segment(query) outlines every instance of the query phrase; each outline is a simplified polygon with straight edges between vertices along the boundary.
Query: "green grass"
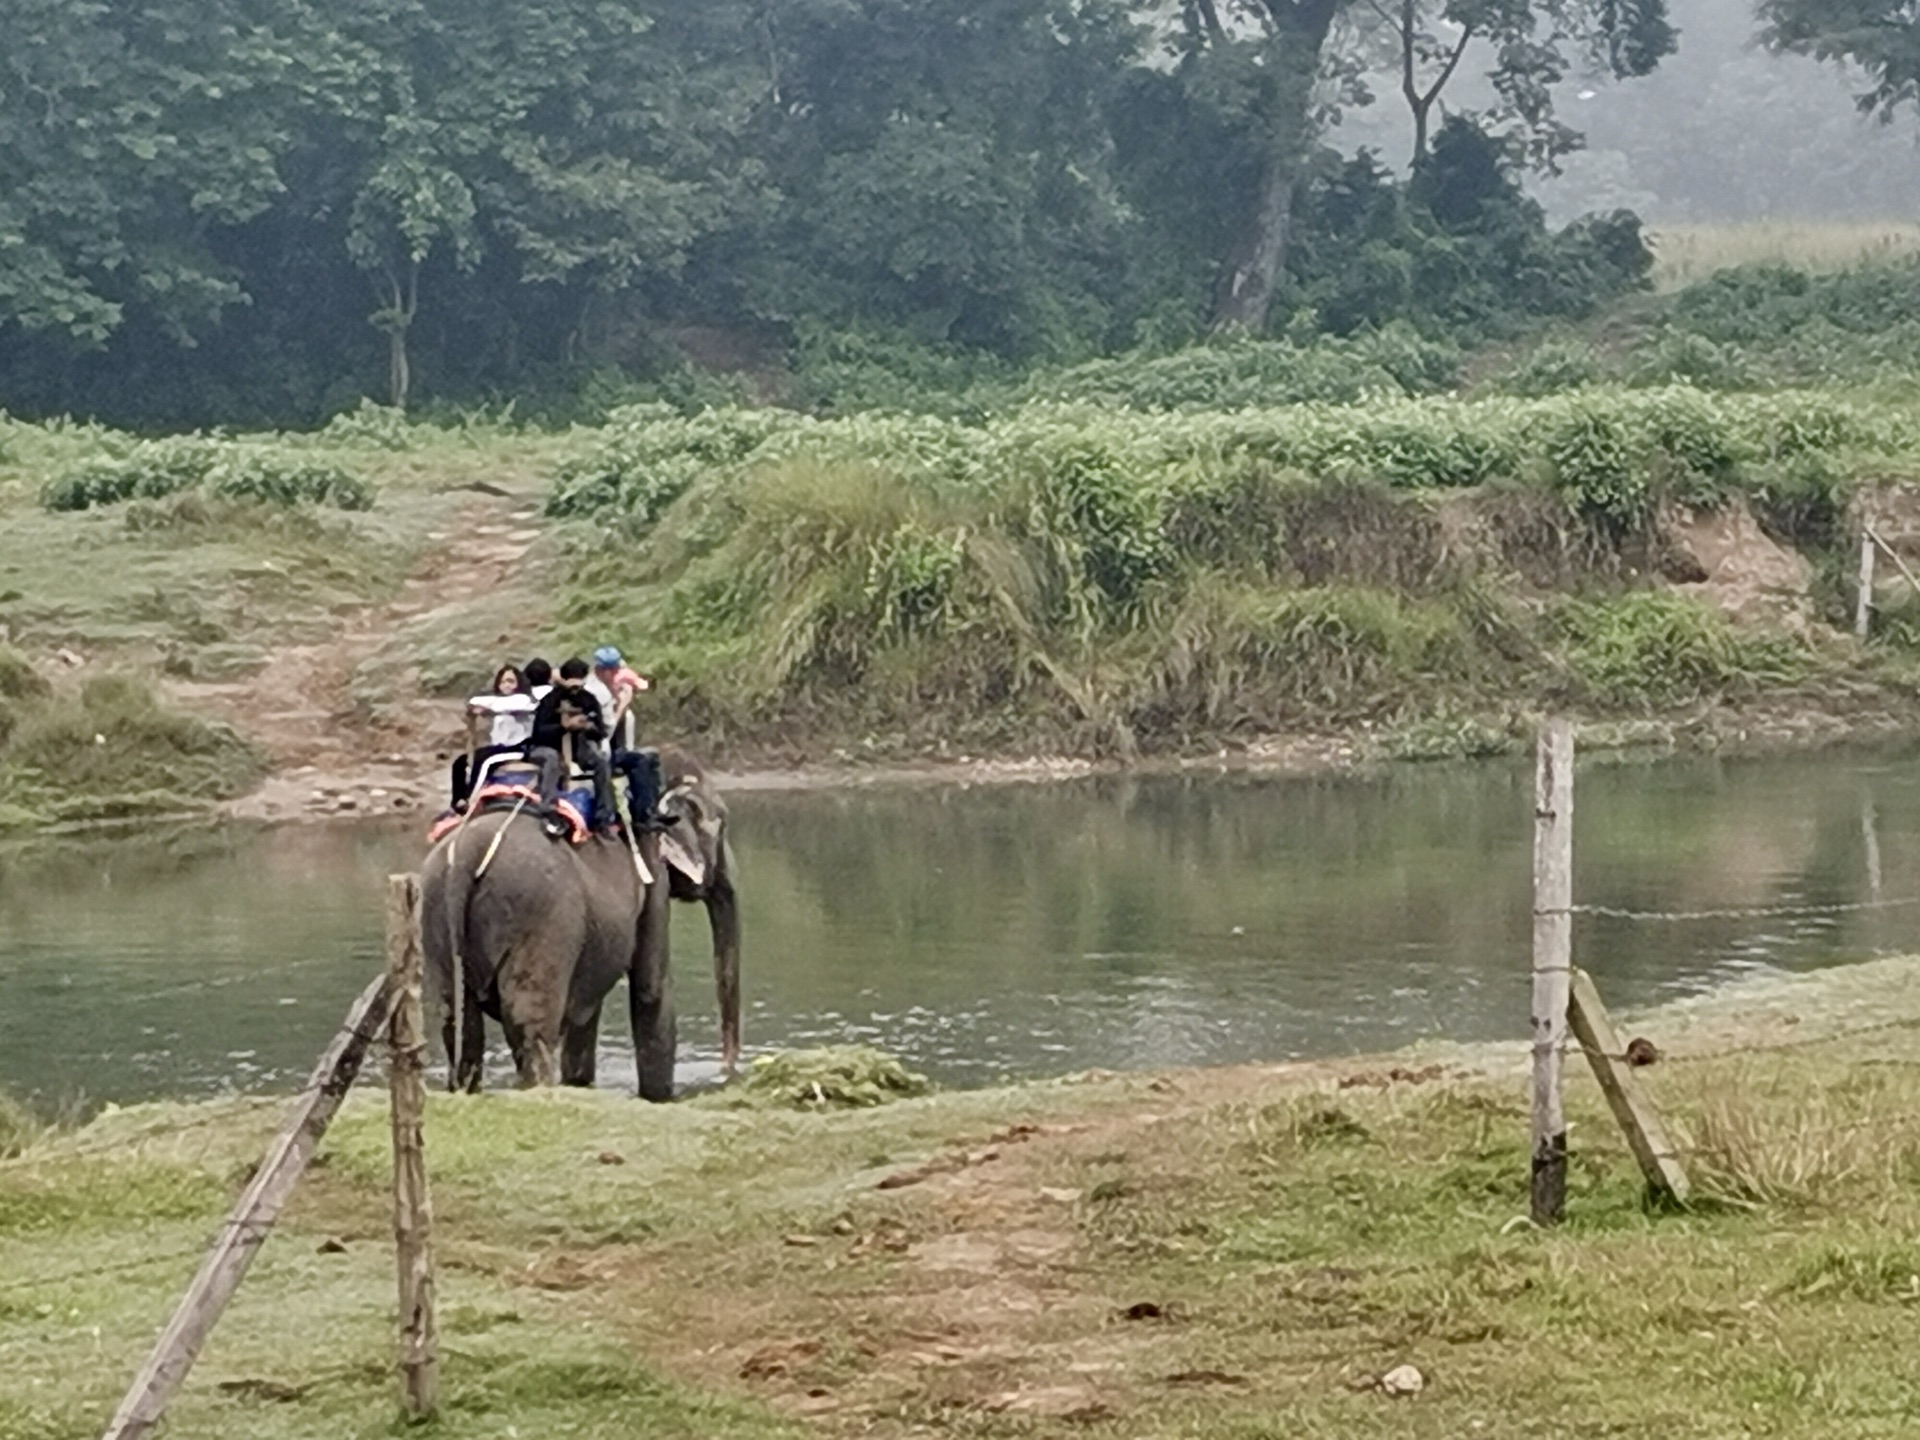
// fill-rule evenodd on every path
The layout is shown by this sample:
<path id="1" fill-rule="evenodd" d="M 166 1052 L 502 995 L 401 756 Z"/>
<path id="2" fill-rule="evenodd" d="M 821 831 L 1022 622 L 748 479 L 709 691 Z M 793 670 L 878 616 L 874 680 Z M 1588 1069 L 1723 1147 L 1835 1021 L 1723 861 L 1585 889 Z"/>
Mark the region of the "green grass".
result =
<path id="1" fill-rule="evenodd" d="M 155 813 L 176 813 L 246 792 L 262 771 L 260 757 L 228 727 L 175 711 L 160 701 L 144 678 L 112 672 L 93 674 L 71 691 L 58 693 L 14 651 L 0 649 L 0 785 L 8 796 L 12 822 L 0 816 L 0 829 L 77 817 L 106 818 Z"/>
<path id="2" fill-rule="evenodd" d="M 1630 1019 L 1666 1056 L 1642 1075 L 1691 1165 L 1702 1203 L 1684 1214 L 1647 1209 L 1637 1173 L 1590 1082 L 1572 1074 L 1568 1223 L 1552 1232 L 1527 1228 L 1527 1084 L 1519 1046 L 1261 1069 L 1076 1079 L 843 1110 L 738 1109 L 725 1094 L 664 1109 L 599 1094 L 432 1096 L 426 1130 L 435 1206 L 445 1411 L 425 1435 L 952 1435 L 1524 1437 L 1563 1427 L 1581 1433 L 1884 1435 L 1910 1422 L 1920 1403 L 1910 1372 L 1910 1310 L 1919 1293 L 1920 1015 L 1910 960 L 1743 988 Z M 95 1435 L 278 1118 L 273 1104 L 230 1102 L 117 1111 L 0 1164 L 0 1438 L 66 1440 Z M 354 1097 L 175 1405 L 169 1434 L 298 1437 L 394 1435 L 393 1297 L 385 1101 L 367 1092 Z M 1399 1403 L 1366 1388 L 1368 1378 L 1408 1362 L 1428 1378 L 1424 1395 Z"/>

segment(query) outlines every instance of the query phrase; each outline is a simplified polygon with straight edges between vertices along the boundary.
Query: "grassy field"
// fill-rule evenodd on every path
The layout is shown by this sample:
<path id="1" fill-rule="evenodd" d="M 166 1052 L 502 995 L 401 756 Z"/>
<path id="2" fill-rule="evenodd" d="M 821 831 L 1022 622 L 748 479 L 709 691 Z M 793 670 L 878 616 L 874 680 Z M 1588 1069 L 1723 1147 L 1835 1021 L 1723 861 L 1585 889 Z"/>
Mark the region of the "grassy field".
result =
<path id="1" fill-rule="evenodd" d="M 1574 1082 L 1569 1223 L 1549 1233 L 1527 1227 L 1526 1086 L 1518 1047 L 1162 1075 L 1090 1076 L 822 1114 L 744 1106 L 726 1093 L 662 1109 L 595 1093 L 434 1097 L 427 1128 L 438 1232 L 446 1413 L 417 1434 L 459 1436 L 1265 1436 L 1886 1435 L 1920 1414 L 1909 1323 L 1920 1284 L 1920 1015 L 1915 962 L 1896 961 L 1743 988 L 1635 1020 L 1666 1056 L 1644 1076 L 1681 1135 L 1703 1202 L 1685 1215 L 1646 1210 L 1633 1166 L 1584 1075 Z M 112 1112 L 81 1131 L 34 1141 L 0 1167 L 0 1438 L 74 1440 L 97 1432 L 276 1120 L 275 1104 L 236 1102 Z M 356 1097 L 176 1405 L 169 1435 L 333 1439 L 394 1434 L 393 1301 L 383 1102 Z M 1427 1383 L 1417 1398 L 1382 1394 L 1377 1377 L 1410 1363 Z"/>
<path id="2" fill-rule="evenodd" d="M 1920 256 L 1920 222 L 1892 218 L 1883 221 L 1784 221 L 1655 225 L 1648 227 L 1656 259 L 1653 280 L 1658 291 L 1674 291 L 1732 267 L 1765 263 L 1787 265 L 1814 271 L 1828 271 Z"/>

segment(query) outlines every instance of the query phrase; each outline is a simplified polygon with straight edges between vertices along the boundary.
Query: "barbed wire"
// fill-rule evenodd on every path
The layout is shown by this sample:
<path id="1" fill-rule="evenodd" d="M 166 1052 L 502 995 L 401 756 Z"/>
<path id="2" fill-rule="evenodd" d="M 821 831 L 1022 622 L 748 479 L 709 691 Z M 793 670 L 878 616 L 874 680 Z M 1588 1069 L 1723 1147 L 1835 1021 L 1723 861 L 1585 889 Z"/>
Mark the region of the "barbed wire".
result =
<path id="1" fill-rule="evenodd" d="M 116 997 L 117 1004 L 135 1005 L 149 1001 L 219 989 L 241 984 L 270 982 L 293 973 L 323 966 L 341 967 L 342 961 L 340 955 L 322 955 L 284 962 L 269 969 L 254 969 L 200 980 L 184 981 L 143 992 Z"/>
<path id="2" fill-rule="evenodd" d="M 143 1257 L 139 1259 L 105 1264 L 46 1275 L 0 1281 L 0 1293 L 9 1293 L 38 1288 L 69 1284 L 82 1280 L 97 1278 L 203 1257 L 209 1246 L 203 1242 L 188 1249 L 181 1249 Z"/>
<path id="3" fill-rule="evenodd" d="M 163 1143 L 188 1136 L 197 1131 L 252 1118 L 266 1108 L 283 1109 L 295 1102 L 292 1098 L 280 1096 L 240 1097 L 224 1103 L 215 1102 L 203 1113 L 179 1117 L 168 1116 L 157 1120 L 155 1129 L 144 1133 L 108 1135 L 88 1144 L 60 1145 L 57 1135 L 48 1137 L 46 1148 L 29 1148 L 20 1154 L 0 1159 L 0 1173 L 99 1157 L 111 1154 L 121 1155 L 149 1143 Z"/>
<path id="4" fill-rule="evenodd" d="M 1920 1016 L 1912 1016 L 1801 1037 L 1746 1042 L 1713 1050 L 1676 1052 L 1660 1049 L 1655 1064 L 1694 1064 L 1791 1052 L 1854 1040 L 1860 1037 L 1905 1030 L 1920 1030 Z M 1632 1063 L 1633 1057 L 1627 1052 L 1610 1052 L 1583 1045 L 1569 1034 L 1561 1043 L 1562 1053 L 1577 1051 L 1588 1058 Z M 1920 1064 L 1920 1057 L 1897 1063 Z M 1860 1063 L 1880 1063 L 1882 1057 Z M 1885 1063 L 1895 1063 L 1891 1057 L 1885 1057 Z"/>
<path id="5" fill-rule="evenodd" d="M 1800 918 L 1909 907 L 1920 905 L 1920 895 L 1890 899 L 1817 904 L 1809 903 L 1767 906 L 1715 908 L 1686 911 L 1650 911 L 1595 904 L 1575 904 L 1563 913 L 1646 922 L 1687 922 L 1723 919 Z"/>

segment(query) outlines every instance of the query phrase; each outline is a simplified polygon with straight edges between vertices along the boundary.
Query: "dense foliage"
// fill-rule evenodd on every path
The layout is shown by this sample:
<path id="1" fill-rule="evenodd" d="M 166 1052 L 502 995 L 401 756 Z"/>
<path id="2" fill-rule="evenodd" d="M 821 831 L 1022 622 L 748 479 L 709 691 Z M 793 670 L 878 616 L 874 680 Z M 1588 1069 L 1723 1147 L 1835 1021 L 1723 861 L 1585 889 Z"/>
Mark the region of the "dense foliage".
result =
<path id="1" fill-rule="evenodd" d="M 1529 607 L 1516 602 L 1507 577 L 1534 573 L 1551 590 L 1657 563 L 1657 515 L 1663 501 L 1712 507 L 1740 497 L 1777 531 L 1817 548 L 1831 533 L 1852 475 L 1914 472 L 1920 432 L 1903 406 L 1854 403 L 1818 392 L 1730 395 L 1672 388 L 1593 387 L 1543 398 L 1407 398 L 1223 412 L 1030 404 L 978 425 L 932 415 L 822 419 L 769 410 L 623 411 L 556 485 L 549 508 L 613 538 L 577 571 L 568 616 L 580 633 L 643 636 L 678 726 L 701 726 L 723 743 L 755 714 L 811 732 L 975 734 L 973 743 L 1124 747 L 1444 705 L 1446 695 L 1547 688 L 1601 707 L 1653 707 L 1797 679 L 1812 663 L 1804 642 L 1738 630 L 1693 601 L 1627 593 Z"/>
<path id="2" fill-rule="evenodd" d="M 1599 219 L 1554 236 L 1518 186 L 1524 164 L 1571 141 L 1552 117 L 1547 83 L 1578 60 L 1636 73 L 1664 53 L 1663 0 L 1406 4 L 1407 22 L 1458 24 L 1505 99 L 1421 136 L 1411 180 L 1331 148 L 1296 69 L 1360 98 L 1352 77 L 1391 57 L 1347 0 L 1243 6 L 1244 16 L 1165 26 L 1163 8 L 1108 0 L 991 0 L 951 7 L 906 0 L 795 0 L 774 9 L 744 0 L 562 0 L 531 7 L 481 0 L 169 0 L 129 8 L 80 0 L 3 0 L 11 66 L 0 104 L 0 401 L 25 414 L 83 411 L 138 427 L 314 423 L 370 395 L 394 404 L 542 394 L 553 407 L 621 393 L 623 375 L 653 377 L 669 397 L 686 361 L 747 372 L 801 406 L 841 410 L 870 398 L 876 368 L 978 378 L 1033 364 L 1184 343 L 1221 321 L 1295 336 L 1362 334 L 1397 320 L 1456 343 L 1538 315 L 1574 315 L 1642 280 L 1647 260 L 1630 218 Z M 1260 252 L 1262 302 L 1221 298 L 1251 244 Z"/>

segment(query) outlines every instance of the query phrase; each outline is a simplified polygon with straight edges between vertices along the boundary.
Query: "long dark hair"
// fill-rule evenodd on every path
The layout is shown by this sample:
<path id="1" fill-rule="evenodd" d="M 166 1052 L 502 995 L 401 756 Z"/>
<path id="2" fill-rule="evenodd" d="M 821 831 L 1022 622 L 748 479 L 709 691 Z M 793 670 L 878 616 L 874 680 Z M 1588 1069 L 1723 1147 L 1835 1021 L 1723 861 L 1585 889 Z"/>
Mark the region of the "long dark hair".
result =
<path id="1" fill-rule="evenodd" d="M 507 675 L 512 675 L 516 682 L 514 694 L 528 694 L 528 686 L 526 678 L 520 669 L 508 662 L 497 669 L 491 683 L 491 694 L 499 694 L 499 679 Z"/>

